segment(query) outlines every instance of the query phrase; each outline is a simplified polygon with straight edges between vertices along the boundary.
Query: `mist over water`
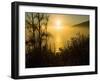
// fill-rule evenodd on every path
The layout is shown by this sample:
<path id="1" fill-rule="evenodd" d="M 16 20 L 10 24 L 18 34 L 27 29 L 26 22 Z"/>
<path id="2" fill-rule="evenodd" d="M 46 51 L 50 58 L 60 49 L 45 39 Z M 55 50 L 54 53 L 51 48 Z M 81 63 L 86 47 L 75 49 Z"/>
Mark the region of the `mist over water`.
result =
<path id="1" fill-rule="evenodd" d="M 58 31 L 51 30 L 47 31 L 50 32 L 52 34 L 52 38 L 49 40 L 49 44 L 53 51 L 57 52 L 61 52 L 59 51 L 64 48 L 65 44 L 66 44 L 67 47 L 68 41 L 72 40 L 70 39 L 77 36 L 77 34 L 86 35 L 84 36 L 89 36 L 89 27 L 62 27 L 64 28 Z"/>

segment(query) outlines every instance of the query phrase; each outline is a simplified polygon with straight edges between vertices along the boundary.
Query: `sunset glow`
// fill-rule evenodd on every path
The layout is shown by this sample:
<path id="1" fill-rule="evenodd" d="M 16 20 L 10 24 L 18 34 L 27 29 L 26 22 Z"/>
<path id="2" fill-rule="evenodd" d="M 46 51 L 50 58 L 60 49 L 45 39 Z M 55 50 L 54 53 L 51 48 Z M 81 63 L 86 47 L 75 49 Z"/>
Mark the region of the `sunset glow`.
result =
<path id="1" fill-rule="evenodd" d="M 89 16 L 87 15 L 83 15 L 67 14 L 63 14 L 43 13 L 34 13 L 26 12 L 25 17 L 25 44 L 26 62 L 26 68 L 39 67 L 59 66 L 63 66 L 82 65 L 89 65 L 89 25 L 90 21 L 89 20 Z"/>
<path id="2" fill-rule="evenodd" d="M 54 23 L 56 24 L 56 29 L 59 30 L 63 27 L 61 27 L 61 22 L 62 21 L 58 20 Z"/>

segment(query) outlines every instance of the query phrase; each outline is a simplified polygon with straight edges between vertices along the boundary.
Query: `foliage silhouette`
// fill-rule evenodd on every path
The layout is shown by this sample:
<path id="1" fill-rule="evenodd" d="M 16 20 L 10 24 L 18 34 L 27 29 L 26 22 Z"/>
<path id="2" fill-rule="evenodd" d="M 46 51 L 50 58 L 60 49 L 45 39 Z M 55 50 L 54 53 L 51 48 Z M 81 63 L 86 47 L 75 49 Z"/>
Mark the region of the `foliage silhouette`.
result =
<path id="1" fill-rule="evenodd" d="M 61 51 L 60 53 L 55 53 L 51 51 L 51 50 L 46 47 L 47 48 L 42 48 L 41 55 L 41 57 L 39 53 L 40 53 L 39 49 L 34 49 L 30 54 L 26 54 L 26 68 L 42 67 L 47 67 L 62 66 L 69 66 L 84 65 L 89 65 L 89 38 L 90 37 L 86 36 L 80 34 L 77 34 L 76 37 L 71 38 L 71 39 L 68 43 L 67 45 L 66 43 L 64 48 L 58 48 L 62 50 Z"/>
<path id="2" fill-rule="evenodd" d="M 89 65 L 89 37 L 87 36 L 82 35 L 78 33 L 76 37 L 71 38 L 71 39 L 68 45 L 66 46 L 68 47 L 65 47 L 62 53 L 65 65 Z"/>

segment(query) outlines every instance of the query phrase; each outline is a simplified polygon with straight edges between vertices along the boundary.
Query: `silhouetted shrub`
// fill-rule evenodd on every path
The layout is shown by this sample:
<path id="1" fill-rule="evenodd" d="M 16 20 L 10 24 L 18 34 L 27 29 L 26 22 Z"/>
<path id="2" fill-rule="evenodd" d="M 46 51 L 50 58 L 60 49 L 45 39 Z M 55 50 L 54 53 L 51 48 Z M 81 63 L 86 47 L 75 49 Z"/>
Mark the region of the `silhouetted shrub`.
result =
<path id="1" fill-rule="evenodd" d="M 90 37 L 79 34 L 77 34 L 75 37 L 71 38 L 69 42 L 66 44 L 64 48 L 61 48 L 61 52 L 58 54 L 51 51 L 51 49 L 46 48 L 48 47 L 42 48 L 41 52 L 38 48 L 34 48 L 30 53 L 26 54 L 26 68 L 41 67 L 61 66 L 69 66 L 84 65 L 89 65 L 89 38 Z"/>
<path id="2" fill-rule="evenodd" d="M 66 65 L 88 65 L 89 63 L 89 38 L 90 37 L 86 36 L 80 34 L 77 34 L 77 36 L 72 38 L 71 39 L 69 43 L 64 49 L 62 53 L 65 64 Z"/>

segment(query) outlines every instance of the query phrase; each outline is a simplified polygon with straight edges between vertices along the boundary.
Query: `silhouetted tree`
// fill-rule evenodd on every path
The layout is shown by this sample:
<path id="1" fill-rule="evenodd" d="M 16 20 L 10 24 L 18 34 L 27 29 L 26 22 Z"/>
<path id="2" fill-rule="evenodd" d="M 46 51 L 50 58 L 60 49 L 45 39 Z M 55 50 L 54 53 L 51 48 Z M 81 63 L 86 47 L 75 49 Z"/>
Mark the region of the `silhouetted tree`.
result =
<path id="1" fill-rule="evenodd" d="M 34 15 L 36 14 L 26 12 L 25 17 L 25 28 L 26 26 L 25 31 L 27 32 L 26 35 L 29 34 L 27 35 L 29 36 L 26 36 L 26 46 L 29 46 L 25 49 L 29 49 L 31 47 L 31 49 L 36 48 L 36 42 L 35 37 L 36 39 L 35 34 L 35 32 L 37 28 L 37 27 L 34 22 L 36 21 L 34 20 L 36 16 Z M 29 51 L 30 51 L 31 50 L 29 50 Z M 28 39 L 27 38 L 28 37 Z"/>
<path id="2" fill-rule="evenodd" d="M 26 25 L 26 30 L 31 30 L 28 32 L 32 34 L 31 35 L 29 39 L 27 41 L 26 39 L 26 44 L 32 43 L 31 44 L 34 50 L 36 47 L 40 49 L 40 53 L 41 51 L 43 42 L 44 43 L 43 47 L 45 47 L 45 45 L 47 49 L 47 38 L 48 36 L 49 38 L 49 33 L 47 32 L 47 28 L 48 20 L 49 16 L 47 14 L 41 13 L 30 13 L 32 12 L 28 13 L 27 11 L 26 15 L 26 19 L 25 17 L 26 21 L 25 19 Z"/>
<path id="3" fill-rule="evenodd" d="M 42 44 L 45 43 L 46 46 L 47 42 L 47 35 L 48 37 L 47 29 L 47 25 L 49 16 L 46 14 L 41 13 L 37 13 L 36 16 L 37 24 L 36 22 L 38 34 L 39 48 L 41 52 L 42 48 Z"/>
<path id="4" fill-rule="evenodd" d="M 48 53 L 47 49 L 48 51 L 47 38 L 51 37 L 50 36 L 50 33 L 47 32 L 47 28 L 49 17 L 47 14 L 41 13 L 36 13 L 26 12 L 25 17 L 25 23 L 26 35 L 29 35 L 27 36 L 26 37 L 26 64 L 30 67 L 35 66 L 39 66 L 45 64 L 46 61 L 45 61 L 48 56 L 47 53 L 48 55 L 47 51 Z"/>

